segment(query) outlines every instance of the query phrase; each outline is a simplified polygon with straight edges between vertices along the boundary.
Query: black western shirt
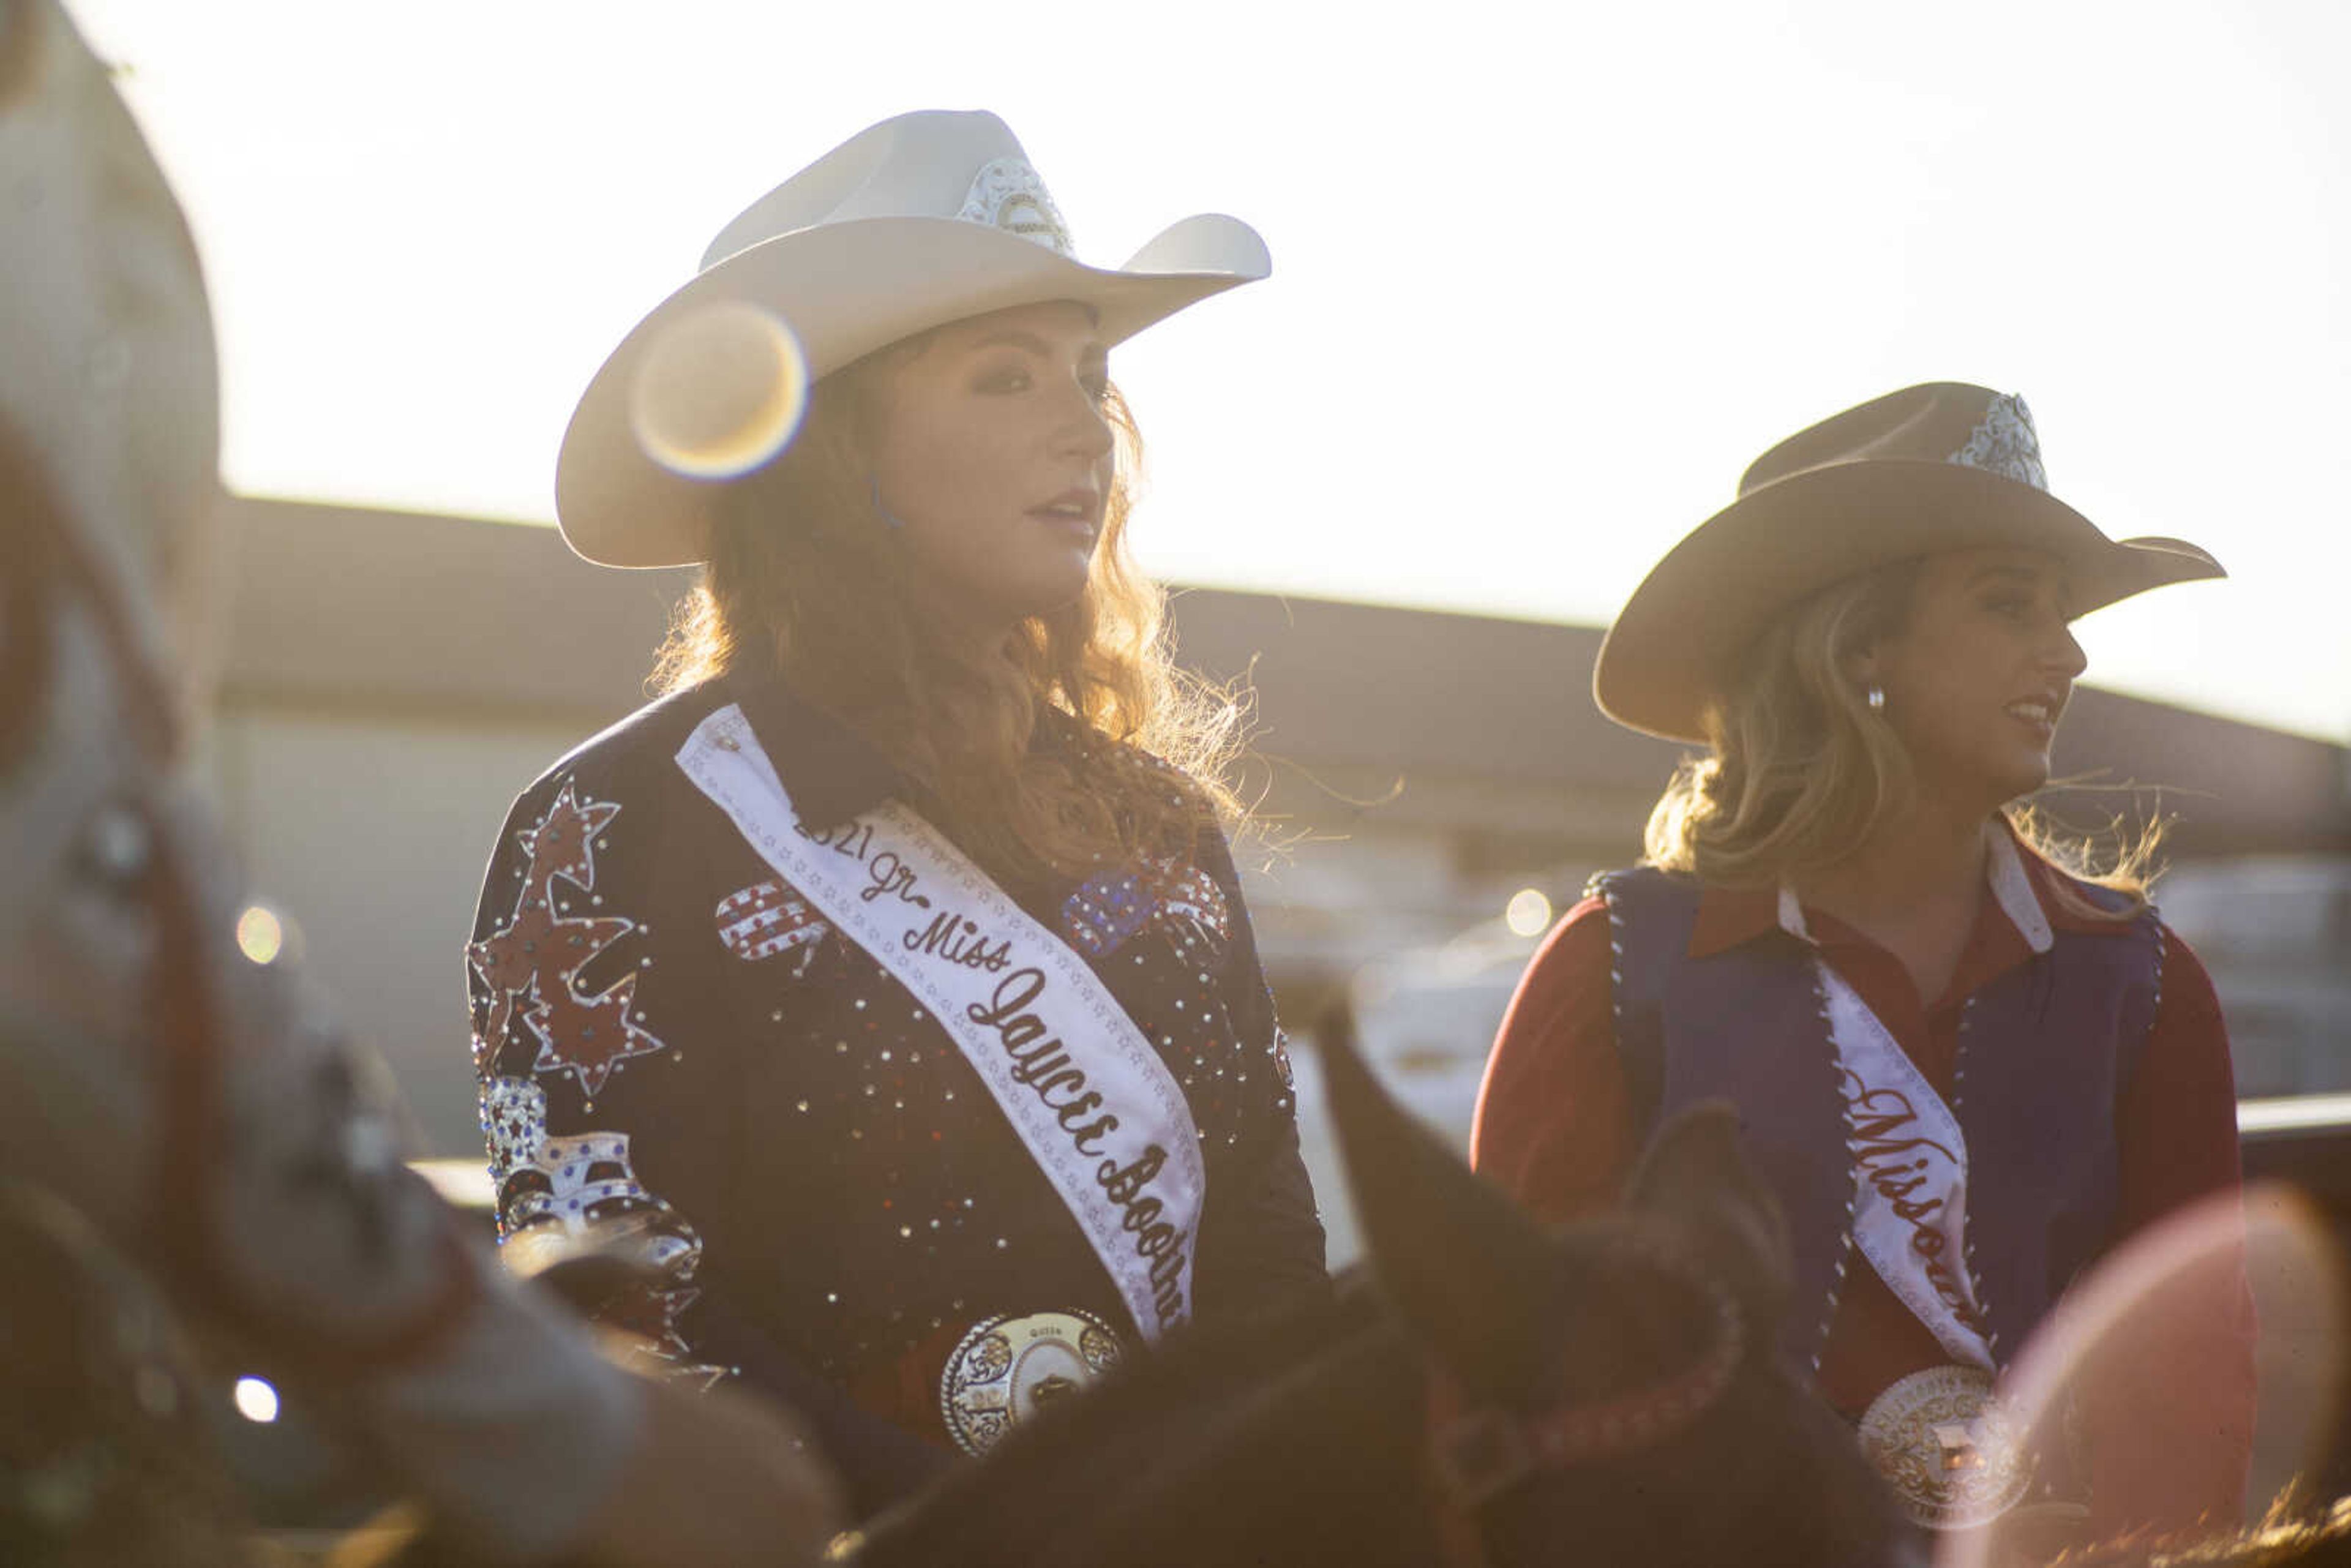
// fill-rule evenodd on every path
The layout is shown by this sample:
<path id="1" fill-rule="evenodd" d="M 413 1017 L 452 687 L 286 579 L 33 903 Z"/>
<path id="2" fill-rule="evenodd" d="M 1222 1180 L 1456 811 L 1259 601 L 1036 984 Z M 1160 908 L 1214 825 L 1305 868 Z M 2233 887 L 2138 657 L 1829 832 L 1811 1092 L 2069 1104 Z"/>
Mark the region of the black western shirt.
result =
<path id="1" fill-rule="evenodd" d="M 502 1239 L 631 1229 L 664 1270 L 661 1288 L 628 1296 L 606 1313 L 642 1336 L 667 1374 L 708 1384 L 737 1377 L 812 1413 L 862 1504 L 877 1504 L 934 1467 L 938 1425 L 936 1379 L 949 1350 L 973 1322 L 997 1314 L 1081 1308 L 1140 1345 L 1132 1317 L 1073 1218 L 955 1043 L 887 972 L 786 884 L 673 760 L 692 728 L 726 702 L 737 701 L 810 827 L 841 825 L 904 789 L 893 767 L 862 738 L 780 685 L 717 681 L 656 702 L 559 761 L 514 803 L 487 872 L 467 959 L 474 1055 Z M 1229 1319 L 1323 1281 L 1322 1234 L 1298 1147 L 1289 1065 L 1225 838 L 1208 826 L 1189 858 L 1128 864 L 1021 897 L 1026 911 L 1083 957 L 1159 1054 L 1187 1098 L 1205 1158 L 1208 1186 L 1194 1252 L 1196 1319 Z"/>

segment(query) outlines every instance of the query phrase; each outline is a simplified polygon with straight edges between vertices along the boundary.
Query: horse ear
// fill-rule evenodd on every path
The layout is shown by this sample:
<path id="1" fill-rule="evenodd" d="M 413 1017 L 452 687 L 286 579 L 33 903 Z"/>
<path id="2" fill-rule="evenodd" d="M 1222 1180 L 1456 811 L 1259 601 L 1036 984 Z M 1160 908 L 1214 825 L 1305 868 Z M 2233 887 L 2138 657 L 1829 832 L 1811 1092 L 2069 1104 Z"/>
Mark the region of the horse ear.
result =
<path id="1" fill-rule="evenodd" d="M 1565 1260 L 1544 1233 L 1509 1199 L 1479 1180 L 1436 1136 L 1401 1111 L 1376 1081 L 1357 1051 L 1352 1009 L 1343 1001 L 1327 1013 L 1314 1032 L 1333 1119 L 1373 1269 L 1384 1291 L 1420 1343 L 1434 1353 L 1471 1392 L 1489 1401 L 1519 1402 L 1542 1377 L 1557 1348 L 1555 1333 L 1545 1333 Z"/>
<path id="2" fill-rule="evenodd" d="M 1740 1118 L 1729 1102 L 1709 1101 L 1691 1107 L 1672 1117 L 1657 1133 L 1626 1186 L 1626 1208 L 1664 1218 L 1696 1245 L 1706 1266 L 1731 1285 L 1763 1336 L 1774 1331 L 1792 1290 L 1790 1233 L 1781 1209 L 1740 1151 Z"/>

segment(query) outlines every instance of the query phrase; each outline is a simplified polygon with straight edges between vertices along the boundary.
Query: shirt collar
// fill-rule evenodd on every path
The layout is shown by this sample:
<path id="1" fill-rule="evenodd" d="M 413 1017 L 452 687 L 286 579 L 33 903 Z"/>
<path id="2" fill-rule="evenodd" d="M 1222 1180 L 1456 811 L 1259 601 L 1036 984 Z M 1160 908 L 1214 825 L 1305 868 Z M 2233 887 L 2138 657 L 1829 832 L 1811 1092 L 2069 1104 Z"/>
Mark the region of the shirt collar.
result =
<path id="1" fill-rule="evenodd" d="M 1995 903 L 2034 954 L 2047 953 L 2054 942 L 2052 924 L 2041 887 L 2031 879 L 2024 868 L 2023 856 L 2008 824 L 2003 821 L 1987 827 L 1988 878 Z"/>
<path id="2" fill-rule="evenodd" d="M 877 747 L 841 720 L 802 697 L 780 678 L 726 676 L 728 695 L 738 705 L 804 822 L 816 831 L 837 825 L 893 796 L 905 798 L 909 791 L 906 778 Z"/>
<path id="3" fill-rule="evenodd" d="M 2003 820 L 1991 826 L 1991 863 L 1987 871 L 1994 897 L 1984 904 L 1978 922 L 1998 922 L 2004 929 L 2002 935 L 2021 943 L 2026 952 L 2045 952 L 2053 943 L 2054 930 L 2106 934 L 2122 927 L 2119 922 L 2090 920 L 2054 903 L 2050 891 L 2051 879 L 2063 874 L 2020 844 Z M 1703 891 L 1686 954 L 1695 959 L 1722 952 L 1783 928 L 1780 896 L 1775 889 L 1708 887 Z"/>

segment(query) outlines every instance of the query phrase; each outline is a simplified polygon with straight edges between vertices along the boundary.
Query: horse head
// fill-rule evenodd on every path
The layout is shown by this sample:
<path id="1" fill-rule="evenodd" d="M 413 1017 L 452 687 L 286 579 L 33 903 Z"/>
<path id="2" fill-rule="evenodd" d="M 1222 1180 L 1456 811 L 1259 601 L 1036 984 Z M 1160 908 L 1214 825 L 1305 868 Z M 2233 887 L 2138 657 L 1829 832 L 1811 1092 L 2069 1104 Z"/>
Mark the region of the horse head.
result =
<path id="1" fill-rule="evenodd" d="M 1333 1115 L 1377 1285 L 1425 1355 L 1430 1463 L 1448 1557 L 1457 1563 L 1554 1563 L 1572 1542 L 1592 1561 L 1704 1562 L 1762 1553 L 1768 1560 L 1827 1563 L 1889 1561 L 1909 1549 L 1850 1434 L 1780 1363 L 1774 1346 L 1791 1291 L 1785 1222 L 1740 1152 L 1738 1115 L 1726 1104 L 1698 1106 L 1663 1126 L 1639 1165 L 1618 1213 L 1549 1234 L 1395 1105 L 1356 1053 L 1351 1018 L 1341 1008 L 1316 1031 Z"/>
<path id="2" fill-rule="evenodd" d="M 1779 1218 L 1740 1159 L 1734 1117 L 1701 1110 L 1667 1128 L 1643 1166 L 1624 1213 L 1548 1235 L 1394 1106 L 1355 1055 L 1343 1015 L 1318 1030 L 1330 1096 L 1370 1246 L 1370 1270 L 1267 1319 L 1200 1324 L 1031 1423 L 864 1534 L 841 1555 L 862 1568 L 1345 1563 L 1351 1568 L 1498 1568 L 1537 1563 L 1715 1563 L 1735 1560 L 1834 1565 L 1903 1562 L 1909 1548 L 1850 1433 L 1776 1363 L 1772 1325 L 1786 1303 L 1788 1262 Z"/>

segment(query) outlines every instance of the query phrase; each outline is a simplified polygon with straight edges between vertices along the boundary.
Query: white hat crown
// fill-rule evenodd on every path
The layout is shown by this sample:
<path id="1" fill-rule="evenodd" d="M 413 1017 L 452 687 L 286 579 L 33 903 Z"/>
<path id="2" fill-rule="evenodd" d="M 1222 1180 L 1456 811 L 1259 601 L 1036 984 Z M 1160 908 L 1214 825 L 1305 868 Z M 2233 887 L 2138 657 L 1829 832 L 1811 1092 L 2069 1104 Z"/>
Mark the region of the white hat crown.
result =
<path id="1" fill-rule="evenodd" d="M 1003 120 L 987 111 L 928 110 L 903 114 L 867 129 L 755 202 L 724 228 L 705 251 L 700 266 L 705 269 L 766 240 L 821 225 L 872 219 L 936 218 L 962 220 L 1019 235 L 1069 258 L 1075 255 L 1066 223 L 1019 142 Z"/>

